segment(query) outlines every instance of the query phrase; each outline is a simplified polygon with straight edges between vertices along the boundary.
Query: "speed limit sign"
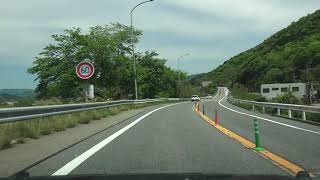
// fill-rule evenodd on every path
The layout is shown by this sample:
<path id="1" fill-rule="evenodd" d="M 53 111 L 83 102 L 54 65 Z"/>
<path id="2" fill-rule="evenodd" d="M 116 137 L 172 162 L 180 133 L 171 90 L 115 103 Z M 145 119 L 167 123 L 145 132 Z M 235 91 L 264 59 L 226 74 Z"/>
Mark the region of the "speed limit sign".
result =
<path id="1" fill-rule="evenodd" d="M 84 61 L 78 64 L 76 68 L 76 72 L 77 76 L 81 78 L 82 79 L 89 79 L 94 73 L 94 67 L 90 62 Z"/>

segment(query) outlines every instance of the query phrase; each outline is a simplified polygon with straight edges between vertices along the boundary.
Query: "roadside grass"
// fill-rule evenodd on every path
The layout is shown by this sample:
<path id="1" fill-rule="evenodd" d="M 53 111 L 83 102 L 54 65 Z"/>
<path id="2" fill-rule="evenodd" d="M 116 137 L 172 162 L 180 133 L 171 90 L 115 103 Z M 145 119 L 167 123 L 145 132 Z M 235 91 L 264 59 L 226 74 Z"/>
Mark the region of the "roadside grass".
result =
<path id="1" fill-rule="evenodd" d="M 239 99 L 243 99 L 257 101 L 266 101 L 266 99 L 260 95 L 256 93 L 250 92 L 249 91 L 249 90 L 243 87 L 234 87 L 231 89 L 231 93 L 234 98 Z"/>
<path id="2" fill-rule="evenodd" d="M 153 102 L 149 103 L 124 105 L 121 105 L 108 108 L 93 110 L 86 111 L 82 112 L 68 114 L 34 119 L 30 120 L 11 123 L 0 124 L 0 150 L 12 147 L 15 143 L 25 143 L 27 138 L 37 139 L 42 136 L 52 134 L 52 133 L 66 130 L 68 128 L 72 128 L 80 124 L 88 124 L 92 121 L 97 120 L 101 120 L 106 117 L 114 115 L 127 110 L 140 108 L 148 106 L 161 104 L 169 102 Z"/>
<path id="3" fill-rule="evenodd" d="M 3 103 L 0 103 L 0 108 L 10 108 L 15 106 Z"/>
<path id="4" fill-rule="evenodd" d="M 320 123 L 320 114 L 314 113 L 306 113 L 306 119 L 312 121 Z"/>
<path id="5" fill-rule="evenodd" d="M 229 103 L 234 105 L 248 110 L 252 110 L 252 105 L 246 104 L 242 104 L 238 102 L 227 101 L 229 102 Z"/>

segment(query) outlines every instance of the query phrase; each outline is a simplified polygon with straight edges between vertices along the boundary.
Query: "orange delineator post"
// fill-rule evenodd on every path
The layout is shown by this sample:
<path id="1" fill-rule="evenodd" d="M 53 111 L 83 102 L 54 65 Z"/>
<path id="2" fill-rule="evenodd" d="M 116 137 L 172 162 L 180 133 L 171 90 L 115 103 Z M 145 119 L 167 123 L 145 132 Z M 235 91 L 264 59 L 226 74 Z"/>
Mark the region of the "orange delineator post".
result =
<path id="1" fill-rule="evenodd" d="M 219 111 L 215 110 L 215 125 L 218 125 L 219 124 L 218 117 L 218 112 Z"/>

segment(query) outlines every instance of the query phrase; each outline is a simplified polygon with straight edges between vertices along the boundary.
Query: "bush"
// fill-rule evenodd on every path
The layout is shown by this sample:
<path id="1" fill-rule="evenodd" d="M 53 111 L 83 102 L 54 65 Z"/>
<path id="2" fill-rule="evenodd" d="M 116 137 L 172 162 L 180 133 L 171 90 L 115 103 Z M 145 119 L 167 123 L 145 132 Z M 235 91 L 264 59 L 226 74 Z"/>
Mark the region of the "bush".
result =
<path id="1" fill-rule="evenodd" d="M 88 113 L 84 112 L 82 112 L 78 114 L 79 121 L 77 121 L 81 124 L 89 124 L 91 120 L 91 118 Z"/>
<path id="2" fill-rule="evenodd" d="M 35 105 L 43 106 L 44 105 L 59 105 L 63 104 L 63 101 L 61 99 L 57 98 L 52 98 L 48 99 L 44 99 L 40 100 L 34 102 Z"/>
<path id="3" fill-rule="evenodd" d="M 102 118 L 102 117 L 101 113 L 97 110 L 92 111 L 88 112 L 88 116 L 90 116 L 92 120 L 98 120 Z"/>
<path id="4" fill-rule="evenodd" d="M 239 99 L 251 100 L 256 101 L 266 101 L 266 99 L 258 94 L 256 93 L 249 92 L 247 88 L 238 86 L 234 86 L 231 90 L 231 94 L 234 98 Z"/>
<path id="5" fill-rule="evenodd" d="M 11 142 L 11 138 L 9 136 L 5 135 L 0 135 L 0 149 L 4 149 L 9 148 L 12 146 Z"/>
<path id="6" fill-rule="evenodd" d="M 69 115 L 64 115 L 65 120 L 66 124 L 66 128 L 72 128 L 76 126 L 78 122 L 78 120 L 74 118 L 74 115 L 72 114 L 67 114 Z"/>
<path id="7" fill-rule="evenodd" d="M 169 92 L 161 91 L 162 92 L 158 92 L 155 96 L 155 98 L 169 98 L 170 97 L 170 93 Z"/>
<path id="8" fill-rule="evenodd" d="M 14 106 L 17 107 L 21 107 L 32 106 L 34 102 L 34 100 L 32 99 L 18 99 L 17 102 L 14 103 Z"/>
<path id="9" fill-rule="evenodd" d="M 301 99 L 300 99 L 296 97 L 290 92 L 286 94 L 272 99 L 271 101 L 274 102 L 278 103 L 293 104 L 304 104 Z"/>
<path id="10" fill-rule="evenodd" d="M 109 107 L 111 115 L 115 115 L 119 113 L 120 111 L 121 110 L 117 107 L 111 107 L 110 109 Z"/>
<path id="11" fill-rule="evenodd" d="M 314 113 L 306 113 L 306 119 L 310 121 L 319 122 L 320 124 L 320 114 Z"/>
<path id="12" fill-rule="evenodd" d="M 255 100 L 255 101 L 262 102 L 267 102 L 267 99 L 265 97 L 261 96 L 259 98 L 258 96 Z"/>
<path id="13" fill-rule="evenodd" d="M 58 132 L 61 131 L 65 130 L 66 128 L 66 122 L 64 118 L 58 117 L 52 117 L 51 122 L 50 122 L 53 126 L 54 131 Z"/>
<path id="14" fill-rule="evenodd" d="M 32 122 L 18 122 L 16 125 L 16 127 L 19 133 L 19 136 L 24 137 L 36 139 L 39 138 L 39 134 L 40 136 L 38 129 L 39 125 L 38 127 L 34 120 L 33 122 L 32 120 Z"/>
<path id="15" fill-rule="evenodd" d="M 4 103 L 0 103 L 0 108 L 10 108 L 15 106 L 10 104 Z"/>
<path id="16" fill-rule="evenodd" d="M 52 133 L 54 129 L 52 125 L 48 120 L 49 119 L 44 119 L 46 120 L 39 120 L 40 130 L 40 134 L 43 135 L 48 135 Z"/>

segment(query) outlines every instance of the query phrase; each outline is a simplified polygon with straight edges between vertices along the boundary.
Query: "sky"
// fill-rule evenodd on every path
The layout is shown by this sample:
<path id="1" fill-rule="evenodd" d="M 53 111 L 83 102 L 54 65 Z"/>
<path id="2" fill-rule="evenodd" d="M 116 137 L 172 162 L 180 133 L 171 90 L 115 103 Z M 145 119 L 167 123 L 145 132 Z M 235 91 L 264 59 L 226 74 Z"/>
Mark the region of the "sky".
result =
<path id="1" fill-rule="evenodd" d="M 190 74 L 204 73 L 212 70 L 230 58 L 257 45 L 274 33 L 286 27 L 300 18 L 320 8 L 320 0 L 314 0 L 232 0 L 154 0 L 153 2 L 144 4 L 134 11 L 133 22 L 134 26 L 143 31 L 143 35 L 137 47 L 137 51 L 155 50 L 161 58 L 167 59 L 167 65 L 177 70 L 177 60 L 182 54 L 190 53 L 180 61 L 180 69 Z M 115 22 L 130 25 L 130 11 L 134 6 L 143 1 L 139 0 L 29 0 L 1 0 L 0 11 L 0 88 L 36 88 L 37 82 L 33 80 L 37 77 L 26 73 L 27 68 L 32 66 L 32 62 L 45 46 L 52 42 L 51 35 L 62 33 L 65 28 L 80 27 L 85 31 L 90 27 L 97 25 L 103 25 Z"/>

